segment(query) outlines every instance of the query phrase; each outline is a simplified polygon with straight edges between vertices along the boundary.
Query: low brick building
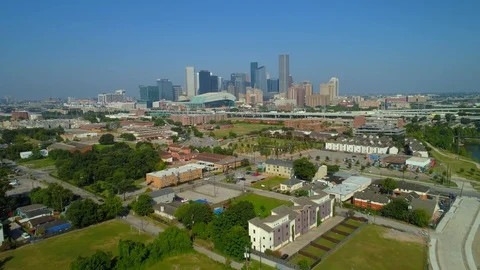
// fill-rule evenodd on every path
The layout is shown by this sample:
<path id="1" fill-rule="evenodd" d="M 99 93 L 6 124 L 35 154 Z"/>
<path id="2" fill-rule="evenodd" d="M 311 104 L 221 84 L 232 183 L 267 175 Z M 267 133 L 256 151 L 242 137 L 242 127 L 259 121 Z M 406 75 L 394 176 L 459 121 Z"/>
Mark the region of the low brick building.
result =
<path id="1" fill-rule="evenodd" d="M 192 159 L 195 163 L 205 166 L 207 171 L 216 172 L 224 172 L 230 169 L 235 169 L 241 166 L 241 161 L 242 159 L 231 156 L 224 155 L 211 153 L 199 153 Z"/>
<path id="2" fill-rule="evenodd" d="M 179 184 L 187 182 L 201 178 L 203 175 L 203 170 L 204 166 L 196 164 L 190 164 L 179 167 L 167 169 L 162 171 L 153 172 L 146 174 L 146 182 L 148 186 L 154 188 L 159 189 L 170 186 L 175 186 Z"/>
<path id="3" fill-rule="evenodd" d="M 364 208 L 369 208 L 375 210 L 379 210 L 383 208 L 384 206 L 390 202 L 390 200 L 387 196 L 387 195 L 372 191 L 373 190 L 367 190 L 360 192 L 356 192 L 353 197 L 353 204 L 359 207 Z"/>
<path id="4" fill-rule="evenodd" d="M 188 146 L 176 144 L 170 144 L 168 147 L 168 151 L 171 155 L 173 159 L 173 160 L 180 161 L 188 161 L 192 159 L 193 157 L 191 149 Z"/>

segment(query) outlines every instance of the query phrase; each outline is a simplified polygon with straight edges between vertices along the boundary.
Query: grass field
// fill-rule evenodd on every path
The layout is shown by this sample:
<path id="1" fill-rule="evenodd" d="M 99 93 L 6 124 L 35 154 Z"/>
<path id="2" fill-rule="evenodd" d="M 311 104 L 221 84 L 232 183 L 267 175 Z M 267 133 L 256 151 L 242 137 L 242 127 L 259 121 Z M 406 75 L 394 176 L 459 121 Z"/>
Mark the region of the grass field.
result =
<path id="1" fill-rule="evenodd" d="M 312 255 L 319 257 L 319 258 L 324 255 L 327 251 L 320 249 L 311 245 L 309 245 L 303 250 L 306 252 Z"/>
<path id="2" fill-rule="evenodd" d="M 360 226 L 363 224 L 362 222 L 354 220 L 355 219 L 348 219 L 346 222 L 346 224 L 359 227 Z"/>
<path id="3" fill-rule="evenodd" d="M 167 258 L 145 269 L 154 270 L 158 269 L 167 270 L 175 270 L 179 269 L 184 270 L 192 270 L 207 269 L 216 270 L 233 269 L 225 265 L 212 260 L 204 255 L 196 252 L 192 253 L 179 255 Z"/>
<path id="4" fill-rule="evenodd" d="M 315 243 L 331 249 L 332 248 L 337 244 L 335 243 L 334 243 L 328 240 L 323 238 L 319 238 L 319 239 L 315 241 Z"/>
<path id="5" fill-rule="evenodd" d="M 336 227 L 336 229 L 341 231 L 347 233 L 351 234 L 355 229 L 344 226 L 340 226 Z"/>
<path id="6" fill-rule="evenodd" d="M 282 126 L 276 125 L 261 124 L 239 123 L 235 123 L 233 128 L 217 129 L 214 130 L 215 137 L 219 139 L 229 135 L 230 131 L 236 133 L 238 137 L 239 136 L 245 135 L 252 131 L 258 131 L 264 128 L 273 127 L 271 128 L 276 128 L 276 127 L 280 128 Z"/>
<path id="7" fill-rule="evenodd" d="M 265 179 L 251 185 L 251 187 L 259 189 L 268 190 L 269 190 L 277 186 L 278 186 L 288 178 L 286 178 L 281 177 L 276 176 L 272 177 L 269 177 Z M 263 184 L 266 187 L 262 187 Z"/>
<path id="8" fill-rule="evenodd" d="M 384 238 L 383 234 L 387 229 L 378 226 L 368 225 L 350 239 L 341 247 L 330 255 L 314 269 L 348 270 L 355 269 L 355 270 L 380 269 L 398 270 L 409 269 L 425 269 L 425 263 L 424 257 L 426 251 L 424 245 L 417 243 L 405 242 Z"/>
<path id="9" fill-rule="evenodd" d="M 255 213 L 262 218 L 269 216 L 270 214 L 271 209 L 275 208 L 283 204 L 290 206 L 294 204 L 293 203 L 289 201 L 285 201 L 273 198 L 263 196 L 251 193 L 237 197 L 232 200 L 233 203 L 241 201 L 248 201 L 250 202 L 254 205 Z"/>
<path id="10" fill-rule="evenodd" d="M 22 165 L 27 166 L 31 168 L 37 169 L 47 167 L 56 165 L 55 164 L 55 160 L 49 158 L 45 158 L 43 159 L 33 160 L 22 162 L 19 163 Z"/>
<path id="11" fill-rule="evenodd" d="M 97 250 L 109 251 L 116 256 L 117 252 L 117 244 L 120 239 L 128 239 L 138 241 L 147 242 L 153 239 L 151 235 L 139 234 L 137 230 L 131 230 L 130 226 L 120 221 L 114 220 L 80 230 L 68 233 L 48 239 L 34 245 L 29 245 L 10 251 L 0 253 L 0 262 L 5 259 L 4 269 L 33 269 L 37 270 L 62 269 L 69 269 L 70 263 L 79 256 L 87 256 L 91 255 Z"/>
<path id="12" fill-rule="evenodd" d="M 336 239 L 340 241 L 346 238 L 346 236 L 336 233 L 335 233 L 331 231 L 330 231 L 325 234 L 325 235 L 332 238 Z"/>
<path id="13" fill-rule="evenodd" d="M 306 260 L 309 264 L 310 265 L 311 265 L 316 261 L 308 257 L 298 254 L 294 256 L 289 262 L 293 264 L 297 264 L 302 260 Z"/>
<path id="14" fill-rule="evenodd" d="M 433 158 L 434 158 L 440 163 L 444 165 L 444 166 L 439 164 L 435 167 L 434 171 L 441 173 L 441 172 L 445 171 L 445 167 L 448 163 L 452 171 L 452 173 L 468 179 L 476 180 L 480 180 L 480 170 L 478 170 L 475 164 L 471 162 L 463 161 L 466 160 L 471 160 L 466 157 L 459 157 L 459 160 L 452 157 L 443 155 L 433 149 L 431 152 Z M 454 155 L 445 152 L 441 152 L 447 155 Z M 475 170 L 472 172 L 471 170 Z"/>

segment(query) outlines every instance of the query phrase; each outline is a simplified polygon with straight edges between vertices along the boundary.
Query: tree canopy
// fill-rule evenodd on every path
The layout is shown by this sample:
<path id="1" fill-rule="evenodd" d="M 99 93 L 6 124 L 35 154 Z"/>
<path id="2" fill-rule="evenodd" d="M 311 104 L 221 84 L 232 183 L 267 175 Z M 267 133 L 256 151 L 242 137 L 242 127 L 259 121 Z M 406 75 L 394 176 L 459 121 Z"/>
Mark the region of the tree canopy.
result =
<path id="1" fill-rule="evenodd" d="M 115 143 L 114 136 L 112 134 L 106 133 L 108 134 L 104 134 L 100 137 L 98 142 L 102 145 L 110 145 Z"/>
<path id="2" fill-rule="evenodd" d="M 135 135 L 130 133 L 124 133 L 120 135 L 120 139 L 121 138 L 127 141 L 135 141 L 136 139 Z"/>
<path id="3" fill-rule="evenodd" d="M 397 182 L 391 178 L 386 178 L 382 183 L 382 188 L 384 192 L 389 194 L 393 192 L 398 186 Z"/>
<path id="4" fill-rule="evenodd" d="M 63 211 L 63 208 L 69 205 L 72 200 L 73 200 L 74 196 L 73 192 L 71 190 L 64 188 L 60 185 L 56 183 L 50 183 L 47 188 L 42 188 L 38 187 L 31 190 L 30 195 L 31 202 L 34 203 L 43 204 L 47 206 L 52 208 L 57 211 Z"/>
<path id="5" fill-rule="evenodd" d="M 293 162 L 293 169 L 296 176 L 301 179 L 311 181 L 315 175 L 317 171 L 317 167 L 312 163 L 305 157 L 304 158 L 298 159 Z"/>
<path id="6" fill-rule="evenodd" d="M 213 218 L 213 213 L 211 209 L 208 205 L 196 202 L 191 202 L 193 203 L 184 204 L 179 207 L 175 213 L 175 217 L 183 224 L 188 228 L 191 229 L 193 225 L 199 223 L 203 222 L 205 224 L 209 223 Z"/>
<path id="7" fill-rule="evenodd" d="M 139 215 L 144 216 L 149 214 L 153 212 L 152 199 L 149 195 L 145 194 L 141 194 L 133 204 L 133 210 Z"/>

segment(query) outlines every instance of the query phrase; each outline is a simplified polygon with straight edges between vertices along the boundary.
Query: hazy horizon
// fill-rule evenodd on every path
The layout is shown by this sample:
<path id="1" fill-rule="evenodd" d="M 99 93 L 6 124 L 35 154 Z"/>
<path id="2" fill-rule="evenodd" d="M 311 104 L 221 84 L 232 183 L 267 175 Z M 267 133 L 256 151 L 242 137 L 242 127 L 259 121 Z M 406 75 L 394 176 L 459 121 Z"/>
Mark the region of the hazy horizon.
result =
<path id="1" fill-rule="evenodd" d="M 138 84 L 155 85 L 156 79 L 168 78 L 175 84 L 184 86 L 184 66 L 194 66 L 197 71 L 205 69 L 228 80 L 230 73 L 241 72 L 249 73 L 250 62 L 259 62 L 260 66 L 265 65 L 270 76 L 278 79 L 278 55 L 284 53 L 290 54 L 290 71 L 295 82 L 310 80 L 316 93 L 321 82 L 327 82 L 332 76 L 340 79 L 340 94 L 389 93 L 393 94 L 410 93 L 480 92 L 475 80 L 480 71 L 479 2 L 460 3 L 448 1 L 408 1 L 390 2 L 374 1 L 362 2 L 348 1 L 337 3 L 310 1 L 282 5 L 277 1 L 243 1 L 241 6 L 221 1 L 184 1 L 170 2 L 144 1 L 140 3 L 103 1 L 62 2 L 58 1 L 21 3 L 16 0 L 3 4 L 0 14 L 0 61 L 0 97 L 7 95 L 20 99 L 33 99 L 74 96 L 79 98 L 90 97 L 124 88 L 129 96 L 138 96 Z"/>

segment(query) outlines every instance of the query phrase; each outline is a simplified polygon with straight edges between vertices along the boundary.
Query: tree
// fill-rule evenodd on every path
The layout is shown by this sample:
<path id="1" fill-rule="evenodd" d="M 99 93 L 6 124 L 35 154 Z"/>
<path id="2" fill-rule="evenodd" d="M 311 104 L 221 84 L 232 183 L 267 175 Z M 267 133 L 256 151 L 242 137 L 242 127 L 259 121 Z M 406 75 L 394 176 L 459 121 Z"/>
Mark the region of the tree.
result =
<path id="1" fill-rule="evenodd" d="M 121 270 L 133 269 L 137 268 L 143 264 L 149 257 L 149 249 L 144 244 L 139 242 L 135 242 L 131 240 L 120 240 L 118 244 L 118 256 L 115 270 L 116 269 Z"/>
<path id="2" fill-rule="evenodd" d="M 409 214 L 408 209 L 409 205 L 407 201 L 405 199 L 401 198 L 396 198 L 386 205 L 381 209 L 381 212 L 383 216 L 389 217 L 408 222 L 409 220 Z"/>
<path id="3" fill-rule="evenodd" d="M 178 220 L 188 228 L 191 229 L 194 224 L 197 223 L 202 222 L 206 224 L 210 222 L 213 218 L 213 213 L 211 209 L 208 205 L 196 202 L 192 202 L 194 203 L 184 204 L 178 209 L 175 214 Z"/>
<path id="4" fill-rule="evenodd" d="M 104 214 L 106 219 L 112 219 L 119 215 L 124 209 L 121 200 L 116 196 L 112 195 L 108 197 L 103 205 L 101 205 L 101 208 Z"/>
<path id="5" fill-rule="evenodd" d="M 396 181 L 391 178 L 386 178 L 382 183 L 382 188 L 384 192 L 390 194 L 396 189 L 398 185 Z"/>
<path id="6" fill-rule="evenodd" d="M 157 239 L 154 240 L 150 247 L 150 259 L 158 260 L 167 255 L 169 256 L 189 252 L 193 250 L 193 245 L 190 237 L 187 231 L 180 229 L 174 226 L 173 227 L 169 227 L 163 232 L 158 235 Z"/>
<path id="7" fill-rule="evenodd" d="M 464 125 L 468 125 L 471 121 L 471 119 L 469 118 L 464 117 L 460 118 L 460 123 Z"/>
<path id="8" fill-rule="evenodd" d="M 71 222 L 74 227 L 81 228 L 89 226 L 95 224 L 99 221 L 98 210 L 98 205 L 90 199 L 85 199 L 83 200 L 78 200 L 72 203 L 69 207 L 66 212 L 66 218 Z"/>
<path id="9" fill-rule="evenodd" d="M 144 216 L 149 214 L 153 212 L 152 199 L 149 195 L 145 194 L 141 194 L 134 203 L 133 206 L 133 210 L 139 215 Z"/>
<path id="10" fill-rule="evenodd" d="M 441 120 L 441 116 L 438 114 L 437 114 L 433 117 L 433 121 L 437 121 L 437 122 Z"/>
<path id="11" fill-rule="evenodd" d="M 310 265 L 308 261 L 306 259 L 302 259 L 296 264 L 298 265 L 300 270 L 308 270 L 310 269 Z"/>
<path id="12" fill-rule="evenodd" d="M 121 138 L 127 141 L 135 141 L 136 139 L 135 135 L 130 133 L 124 133 L 120 135 L 120 139 Z"/>
<path id="13" fill-rule="evenodd" d="M 298 159 L 293 162 L 293 169 L 296 176 L 301 179 L 311 181 L 315 175 L 317 171 L 317 167 L 306 158 L 300 158 L 302 159 Z"/>
<path id="14" fill-rule="evenodd" d="M 327 172 L 330 173 L 334 173 L 339 171 L 339 166 L 337 165 L 327 165 Z"/>
<path id="15" fill-rule="evenodd" d="M 453 114 L 449 113 L 446 113 L 445 116 L 446 121 L 449 122 L 451 121 Z"/>
<path id="16" fill-rule="evenodd" d="M 34 203 L 43 204 L 54 209 L 55 210 L 61 212 L 65 206 L 69 205 L 73 198 L 73 193 L 71 190 L 64 188 L 60 185 L 56 183 L 50 183 L 47 188 L 42 188 L 38 187 L 31 190 L 30 195 L 31 202 Z"/>
<path id="17" fill-rule="evenodd" d="M 296 197 L 300 197 L 305 196 L 305 197 L 309 195 L 309 192 L 306 190 L 295 190 L 294 194 Z"/>
<path id="18" fill-rule="evenodd" d="M 427 212 L 426 210 L 422 209 L 416 209 L 411 212 L 411 218 L 410 222 L 415 225 L 421 227 L 425 227 L 429 224 L 431 216 Z"/>
<path id="19" fill-rule="evenodd" d="M 8 168 L 1 165 L 0 170 L 0 217 L 5 216 L 10 209 L 9 205 L 11 201 L 10 197 L 6 194 L 9 190 L 13 189 L 13 187 L 8 179 L 8 175 L 7 172 Z"/>
<path id="20" fill-rule="evenodd" d="M 88 257 L 79 257 L 74 261 L 70 264 L 70 269 L 73 270 L 106 270 L 113 269 L 111 257 L 113 256 L 109 253 L 106 253 L 102 251 L 96 251 L 92 256 Z"/>
<path id="21" fill-rule="evenodd" d="M 102 145 L 110 145 L 115 143 L 114 138 L 115 137 L 111 134 L 107 133 L 108 134 L 103 134 L 99 139 L 99 143 Z"/>
<path id="22" fill-rule="evenodd" d="M 250 239 L 247 231 L 242 226 L 236 225 L 229 230 L 223 237 L 224 245 L 226 247 L 225 252 L 228 255 L 238 259 L 243 259 L 244 255 L 245 247 L 251 246 Z"/>

